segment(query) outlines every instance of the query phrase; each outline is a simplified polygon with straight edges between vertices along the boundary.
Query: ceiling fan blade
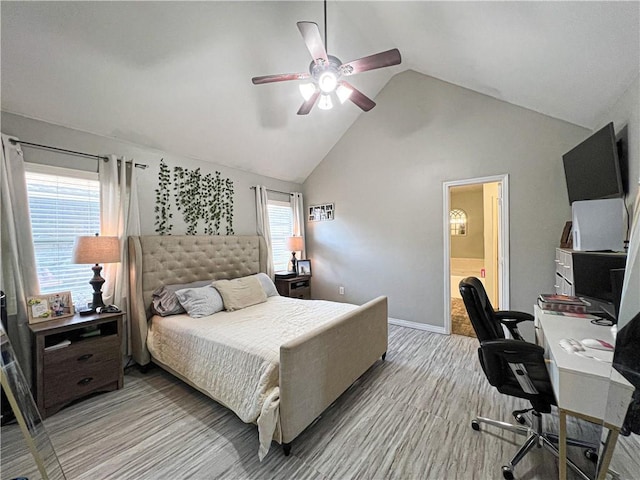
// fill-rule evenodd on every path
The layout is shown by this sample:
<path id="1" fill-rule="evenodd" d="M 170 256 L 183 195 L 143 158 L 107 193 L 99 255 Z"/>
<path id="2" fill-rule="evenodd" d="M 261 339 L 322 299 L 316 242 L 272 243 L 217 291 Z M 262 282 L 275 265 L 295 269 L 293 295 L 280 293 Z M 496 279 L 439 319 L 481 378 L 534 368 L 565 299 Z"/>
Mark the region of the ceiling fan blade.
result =
<path id="1" fill-rule="evenodd" d="M 340 83 L 345 87 L 351 90 L 352 92 L 349 98 L 353 103 L 359 107 L 364 111 L 367 112 L 376 106 L 376 103 L 357 89 L 347 82 L 341 81 Z"/>
<path id="2" fill-rule="evenodd" d="M 255 85 L 270 83 L 285 81 L 298 80 L 302 80 L 310 78 L 310 74 L 306 73 L 291 73 L 289 74 L 281 74 L 262 76 L 252 78 L 252 83 Z"/>
<path id="3" fill-rule="evenodd" d="M 361 58 L 341 65 L 340 69 L 343 75 L 350 75 L 366 71 L 401 64 L 401 56 L 398 49 L 393 49 L 387 51 Z"/>
<path id="4" fill-rule="evenodd" d="M 320 33 L 317 23 L 302 21 L 297 23 L 298 28 L 313 59 L 317 64 L 319 59 L 321 59 L 325 62 L 328 62 L 328 58 Z"/>
<path id="5" fill-rule="evenodd" d="M 297 113 L 299 115 L 307 115 L 311 110 L 317 101 L 320 95 L 320 91 L 317 91 L 307 100 L 302 104 Z"/>

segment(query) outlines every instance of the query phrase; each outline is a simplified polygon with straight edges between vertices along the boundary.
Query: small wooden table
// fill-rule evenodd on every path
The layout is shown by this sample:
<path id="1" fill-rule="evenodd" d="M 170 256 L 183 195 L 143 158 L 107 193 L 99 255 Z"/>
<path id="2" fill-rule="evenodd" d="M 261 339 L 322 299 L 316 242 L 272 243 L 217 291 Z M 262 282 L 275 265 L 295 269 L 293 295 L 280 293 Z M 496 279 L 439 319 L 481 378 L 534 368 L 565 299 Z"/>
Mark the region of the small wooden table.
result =
<path id="1" fill-rule="evenodd" d="M 34 377 L 37 405 L 43 418 L 51 415 L 70 403 L 92 393 L 120 389 L 123 385 L 123 371 L 121 346 L 122 342 L 122 321 L 124 313 L 93 314 L 86 316 L 76 316 L 29 325 L 33 337 Z"/>

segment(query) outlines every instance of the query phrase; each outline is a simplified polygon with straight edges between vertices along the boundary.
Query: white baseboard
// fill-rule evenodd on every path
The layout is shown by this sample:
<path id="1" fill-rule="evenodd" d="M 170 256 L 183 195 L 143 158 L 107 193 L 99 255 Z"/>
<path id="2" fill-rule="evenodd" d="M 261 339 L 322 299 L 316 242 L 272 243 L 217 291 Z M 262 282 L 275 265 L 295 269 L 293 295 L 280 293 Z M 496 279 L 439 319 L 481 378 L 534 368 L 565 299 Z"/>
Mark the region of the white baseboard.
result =
<path id="1" fill-rule="evenodd" d="M 445 328 L 442 326 L 435 326 L 427 324 L 398 319 L 388 317 L 388 323 L 394 325 L 415 329 L 425 331 L 442 334 L 446 334 Z"/>

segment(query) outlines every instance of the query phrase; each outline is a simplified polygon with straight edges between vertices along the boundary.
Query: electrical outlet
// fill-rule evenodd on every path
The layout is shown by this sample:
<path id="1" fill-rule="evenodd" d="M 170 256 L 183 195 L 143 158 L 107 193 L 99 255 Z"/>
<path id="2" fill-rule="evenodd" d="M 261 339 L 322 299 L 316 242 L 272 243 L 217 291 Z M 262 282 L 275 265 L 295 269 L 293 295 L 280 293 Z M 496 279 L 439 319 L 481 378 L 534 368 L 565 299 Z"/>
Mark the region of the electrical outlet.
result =
<path id="1" fill-rule="evenodd" d="M 344 288 L 345 287 L 341 286 L 339 288 L 339 293 L 340 295 L 344 295 Z"/>

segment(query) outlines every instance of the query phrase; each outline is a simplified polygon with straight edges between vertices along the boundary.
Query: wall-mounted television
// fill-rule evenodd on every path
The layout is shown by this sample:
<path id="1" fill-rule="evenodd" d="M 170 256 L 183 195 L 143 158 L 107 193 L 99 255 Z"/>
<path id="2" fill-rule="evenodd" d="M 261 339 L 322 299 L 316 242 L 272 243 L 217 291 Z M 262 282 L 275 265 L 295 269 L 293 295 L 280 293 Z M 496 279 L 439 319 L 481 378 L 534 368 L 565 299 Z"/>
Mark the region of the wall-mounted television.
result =
<path id="1" fill-rule="evenodd" d="M 613 123 L 605 126 L 568 152 L 563 155 L 563 161 L 569 199 L 570 204 L 576 201 L 624 197 L 624 186 L 621 171 L 621 167 Z"/>

